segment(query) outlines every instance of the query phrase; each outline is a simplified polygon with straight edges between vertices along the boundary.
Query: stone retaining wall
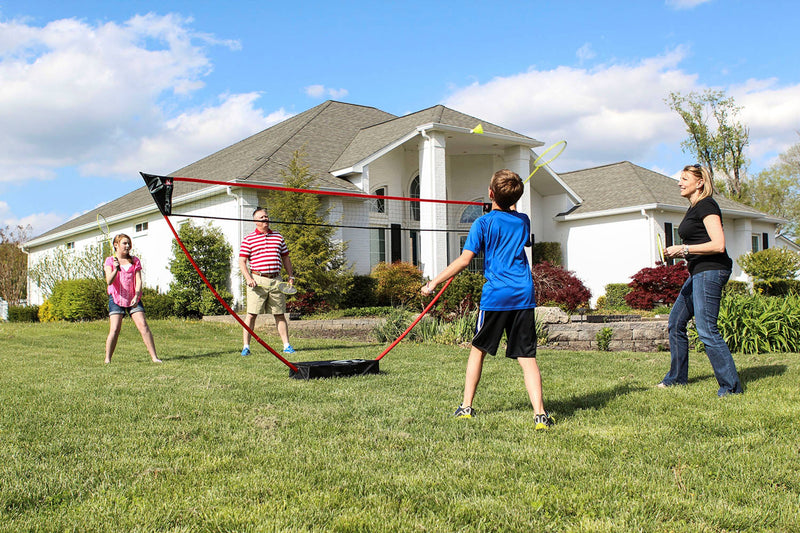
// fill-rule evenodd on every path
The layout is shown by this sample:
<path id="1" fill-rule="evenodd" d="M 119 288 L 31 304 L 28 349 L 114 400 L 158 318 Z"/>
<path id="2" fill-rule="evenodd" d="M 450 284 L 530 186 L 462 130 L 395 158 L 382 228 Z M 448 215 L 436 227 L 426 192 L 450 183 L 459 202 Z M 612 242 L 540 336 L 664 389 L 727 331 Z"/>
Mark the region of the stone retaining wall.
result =
<path id="1" fill-rule="evenodd" d="M 561 323 L 546 323 L 548 341 L 543 349 L 586 350 L 597 350 L 596 334 L 604 327 L 612 328 L 613 334 L 608 348 L 613 351 L 633 351 L 646 352 L 668 350 L 667 320 L 647 320 L 634 322 L 622 322 L 592 323 L 576 321 Z M 374 341 L 373 329 L 383 318 L 364 317 L 327 320 L 293 320 L 288 323 L 290 336 L 305 337 L 350 338 L 365 341 Z M 259 315 L 255 327 L 258 332 L 265 329 L 274 332 L 274 318 L 270 315 Z M 232 317 L 227 315 L 216 317 L 203 317 L 208 321 L 217 321 L 234 322 Z"/>
<path id="2" fill-rule="evenodd" d="M 633 351 L 644 352 L 668 350 L 669 346 L 666 320 L 652 320 L 654 321 L 597 323 L 579 322 L 546 324 L 548 335 L 548 341 L 544 348 L 575 350 L 598 350 L 596 338 L 598 332 L 604 328 L 610 328 L 613 332 L 609 345 L 610 351 Z"/>

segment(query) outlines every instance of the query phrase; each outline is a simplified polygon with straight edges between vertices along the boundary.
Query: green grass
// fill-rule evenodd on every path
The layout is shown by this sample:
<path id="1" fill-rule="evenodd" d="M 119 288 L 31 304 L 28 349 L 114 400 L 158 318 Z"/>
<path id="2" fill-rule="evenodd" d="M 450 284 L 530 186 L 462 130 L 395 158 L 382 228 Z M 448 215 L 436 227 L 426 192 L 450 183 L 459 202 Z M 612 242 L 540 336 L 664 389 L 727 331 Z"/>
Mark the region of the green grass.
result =
<path id="1" fill-rule="evenodd" d="M 504 358 L 488 358 L 476 401 L 479 417 L 465 421 L 450 417 L 461 397 L 466 357 L 464 348 L 402 343 L 381 361 L 381 375 L 313 381 L 290 380 L 287 368 L 256 344 L 253 357 L 241 358 L 239 326 L 170 320 L 150 322 L 164 364 L 151 364 L 133 324 L 127 319 L 112 365 L 102 364 L 107 323 L 0 324 L 0 531 L 680 531 L 796 531 L 800 522 L 800 356 L 788 354 L 735 357 L 747 390 L 744 395 L 717 399 L 717 386 L 705 356 L 692 354 L 691 385 L 664 390 L 652 388 L 668 369 L 668 353 L 540 351 L 546 403 L 558 422 L 550 431 L 536 432 L 518 364 Z M 299 351 L 292 361 L 376 357 L 383 345 L 293 338 Z"/>

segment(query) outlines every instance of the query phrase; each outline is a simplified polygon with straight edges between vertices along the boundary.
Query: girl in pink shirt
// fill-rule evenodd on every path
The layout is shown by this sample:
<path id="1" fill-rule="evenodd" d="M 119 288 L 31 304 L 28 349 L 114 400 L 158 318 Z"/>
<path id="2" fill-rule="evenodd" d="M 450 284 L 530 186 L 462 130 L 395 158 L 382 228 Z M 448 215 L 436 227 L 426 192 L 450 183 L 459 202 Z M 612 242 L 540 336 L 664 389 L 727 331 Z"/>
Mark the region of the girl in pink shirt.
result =
<path id="1" fill-rule="evenodd" d="M 141 301 L 142 284 L 141 263 L 137 257 L 129 255 L 132 245 L 130 237 L 124 234 L 117 234 L 113 241 L 114 255 L 105 259 L 104 266 L 105 275 L 108 288 L 109 302 L 110 329 L 106 344 L 105 364 L 110 362 L 118 340 L 122 322 L 126 312 L 130 315 L 140 333 L 153 362 L 159 363 L 162 361 L 157 357 L 153 336 L 145 317 L 144 308 Z"/>

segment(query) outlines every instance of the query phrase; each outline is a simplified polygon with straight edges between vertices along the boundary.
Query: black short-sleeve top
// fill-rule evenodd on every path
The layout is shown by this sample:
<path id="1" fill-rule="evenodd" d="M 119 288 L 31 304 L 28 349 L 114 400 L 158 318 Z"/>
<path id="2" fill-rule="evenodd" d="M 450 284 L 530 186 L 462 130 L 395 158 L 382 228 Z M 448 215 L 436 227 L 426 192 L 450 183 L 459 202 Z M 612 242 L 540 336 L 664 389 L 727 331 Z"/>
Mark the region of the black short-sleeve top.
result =
<path id="1" fill-rule="evenodd" d="M 704 218 L 711 215 L 718 215 L 722 220 L 721 211 L 717 202 L 710 196 L 700 200 L 688 209 L 678 228 L 678 232 L 683 242 L 688 245 L 702 244 L 710 241 L 711 239 L 703 223 Z M 690 254 L 687 258 L 690 275 L 709 270 L 732 270 L 732 261 L 726 250 L 721 253 L 709 255 L 702 255 Z"/>

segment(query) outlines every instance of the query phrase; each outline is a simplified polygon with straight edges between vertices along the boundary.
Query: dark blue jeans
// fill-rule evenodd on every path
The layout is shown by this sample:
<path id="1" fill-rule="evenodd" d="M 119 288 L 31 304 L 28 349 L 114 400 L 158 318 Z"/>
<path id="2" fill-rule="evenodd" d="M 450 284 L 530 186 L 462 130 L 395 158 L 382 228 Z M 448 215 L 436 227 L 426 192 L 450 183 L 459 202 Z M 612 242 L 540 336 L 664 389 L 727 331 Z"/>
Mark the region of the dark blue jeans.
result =
<path id="1" fill-rule="evenodd" d="M 666 385 L 686 384 L 688 380 L 688 345 L 687 324 L 693 315 L 699 338 L 703 344 L 719 385 L 718 395 L 722 396 L 732 393 L 739 393 L 743 391 L 732 355 L 717 326 L 722 289 L 732 273 L 728 270 L 709 270 L 690 276 L 684 284 L 670 314 L 668 326 L 671 361 L 670 370 L 662 381 Z"/>

